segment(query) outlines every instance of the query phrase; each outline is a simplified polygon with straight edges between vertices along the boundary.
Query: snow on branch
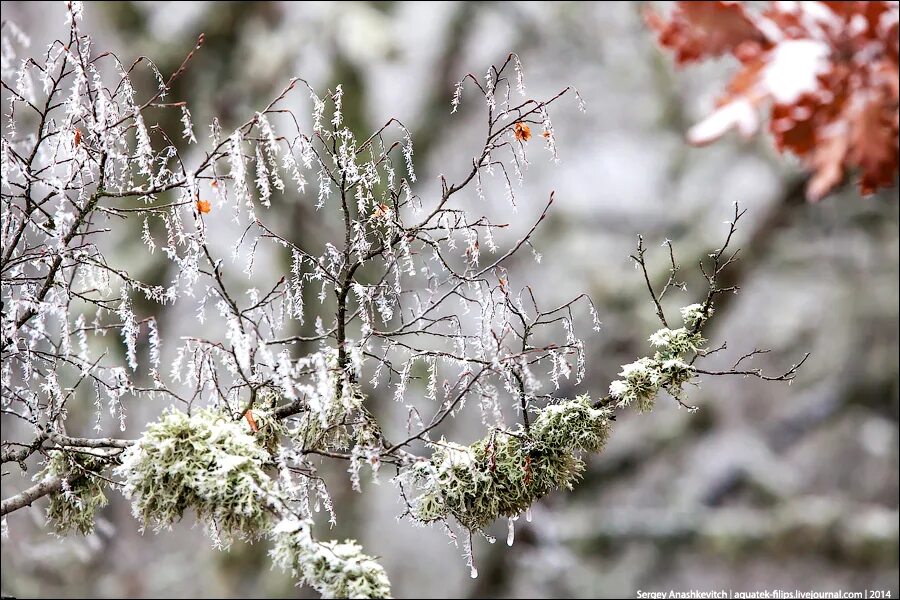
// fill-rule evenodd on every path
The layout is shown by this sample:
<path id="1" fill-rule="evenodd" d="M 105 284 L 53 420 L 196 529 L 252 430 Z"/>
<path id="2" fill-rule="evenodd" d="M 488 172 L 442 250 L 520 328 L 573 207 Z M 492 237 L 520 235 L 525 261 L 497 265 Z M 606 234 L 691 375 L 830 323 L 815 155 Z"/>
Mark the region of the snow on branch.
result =
<path id="1" fill-rule="evenodd" d="M 481 77 L 468 73 L 455 89 L 452 109 L 474 96 L 487 113 L 485 140 L 456 182 L 441 176 L 439 193 L 417 184 L 411 131 L 394 117 L 363 139 L 343 123 L 343 88 L 316 92 L 305 80 L 294 77 L 272 101 L 230 129 L 215 119 L 204 138 L 195 127 L 187 103 L 170 98 L 174 81 L 189 76 L 192 57 L 202 49 L 203 35 L 175 72 L 166 76 L 145 56 L 131 62 L 98 50 L 80 28 L 81 4 L 69 2 L 69 38 L 55 41 L 36 59 L 4 55 L 0 271 L 3 285 L 2 354 L 3 462 L 23 466 L 34 455 L 45 461 L 35 485 L 3 501 L 3 517 L 49 495 L 51 524 L 58 532 L 90 532 L 111 488 L 129 496 L 140 524 L 166 530 L 191 509 L 206 526 L 215 546 L 227 547 L 232 539 L 272 538 L 274 561 L 326 596 L 388 596 L 388 575 L 354 542 L 317 542 L 310 532 L 318 506 L 337 519 L 318 467 L 324 459 L 346 464 L 349 484 L 358 491 L 364 469 L 375 479 L 386 465 L 411 518 L 421 522 L 458 522 L 471 536 L 501 516 L 513 519 L 546 493 L 574 485 L 584 467 L 580 454 L 601 451 L 617 411 L 631 404 L 647 411 L 661 389 L 681 400 L 681 388 L 703 374 L 749 374 L 776 380 L 792 380 L 798 366 L 774 379 L 736 365 L 729 372 L 702 371 L 693 364 L 708 353 L 700 330 L 712 315 L 719 274 L 735 257 L 726 251 L 740 215 L 737 211 L 727 241 L 703 269 L 709 285 L 702 300 L 682 310 L 683 328 L 670 329 L 660 301 L 667 292 L 683 287 L 670 243 L 671 276 L 658 295 L 647 272 L 642 241 L 635 255 L 664 328 L 650 338 L 657 352 L 625 367 L 607 396 L 593 403 L 585 394 L 569 401 L 556 397 L 564 381 L 580 385 L 588 368 L 582 322 L 599 331 L 598 308 L 584 293 L 557 306 L 543 306 L 531 285 L 514 282 L 508 266 L 518 254 L 536 253 L 534 234 L 550 215 L 554 193 L 539 207 L 526 206 L 513 192 L 527 171 L 530 147 L 543 143 L 552 161 L 559 158 L 550 112 L 566 96 L 583 103 L 571 86 L 543 100 L 528 96 L 521 62 L 513 53 Z M 286 198 L 340 215 L 342 231 L 319 246 L 286 228 L 277 208 Z M 130 226 L 150 255 L 171 264 L 165 282 L 146 283 L 108 241 L 115 230 Z M 465 193 L 527 213 L 531 223 L 519 231 L 462 208 Z M 483 415 L 484 437 L 466 447 L 443 439 L 446 423 L 467 408 Z M 374 394 L 395 398 L 410 414 L 406 423 L 384 428 L 369 398 Z M 70 408 L 93 404 L 96 437 L 70 437 L 66 425 Z M 137 403 L 159 407 L 160 417 L 139 436 L 126 436 L 129 407 Z M 197 318 L 167 337 L 162 324 L 174 306 Z M 306 131 L 287 103 L 308 98 L 312 127 Z M 174 111 L 178 131 L 167 132 L 155 121 L 158 110 Z M 283 274 L 259 268 L 261 252 L 283 259 Z M 22 46 L 18 29 L 3 23 L 4 49 Z M 142 91 L 132 77 L 146 69 L 157 85 Z"/>

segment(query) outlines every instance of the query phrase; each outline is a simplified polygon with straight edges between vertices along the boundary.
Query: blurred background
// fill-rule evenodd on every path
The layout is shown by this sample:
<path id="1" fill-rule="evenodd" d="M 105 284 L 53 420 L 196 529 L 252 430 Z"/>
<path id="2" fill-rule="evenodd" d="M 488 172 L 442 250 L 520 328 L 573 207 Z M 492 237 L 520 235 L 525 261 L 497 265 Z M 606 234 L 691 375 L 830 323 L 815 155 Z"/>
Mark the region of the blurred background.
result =
<path id="1" fill-rule="evenodd" d="M 640 20 L 640 3 L 518 2 L 87 2 L 83 28 L 101 49 L 113 48 L 126 64 L 139 54 L 151 56 L 164 74 L 173 73 L 202 31 L 207 42 L 171 96 L 190 103 L 200 144 L 214 115 L 227 130 L 269 102 L 292 76 L 302 76 L 320 91 L 342 82 L 346 120 L 360 135 L 396 116 L 412 130 L 421 195 L 435 192 L 439 173 L 454 179 L 467 168 L 483 134 L 483 99 L 466 94 L 459 113 L 449 114 L 454 83 L 468 71 L 478 75 L 513 51 L 522 58 L 529 97 L 541 97 L 573 84 L 588 103 L 583 115 L 571 101 L 552 111 L 562 161 L 556 165 L 534 147 L 524 186 L 516 190 L 519 211 L 506 219 L 517 225 L 534 219 L 552 189 L 558 201 L 534 243 L 544 259 L 539 265 L 526 253 L 510 265 L 511 277 L 550 304 L 586 291 L 594 298 L 603 328 L 587 336 L 588 380 L 576 391 L 602 395 L 622 364 L 644 354 L 657 322 L 642 279 L 629 259 L 639 232 L 649 241 L 652 276 L 665 280 L 668 254 L 658 245 L 670 238 L 686 272 L 722 240 L 736 200 L 749 211 L 735 240 L 744 252 L 729 281 L 742 292 L 724 299 L 707 333 L 714 346 L 727 338 L 730 347 L 707 364 L 725 368 L 754 347 L 775 349 L 753 365 L 781 373 L 808 351 L 813 354 L 792 386 L 749 379 L 711 378 L 689 398 L 701 410 L 693 415 L 664 398 L 650 415 L 621 414 L 606 452 L 590 458 L 584 481 L 571 493 L 554 493 L 535 506 L 532 523 L 517 522 L 515 546 L 504 545 L 506 522 L 496 523 L 497 544 L 476 543 L 479 578 L 472 580 L 464 561 L 441 530 L 400 523 L 396 489 L 385 480 L 354 494 L 340 465 L 329 478 L 339 524 L 319 537 L 354 537 L 382 560 L 398 597 L 605 597 L 674 589 L 890 590 L 898 595 L 898 205 L 896 188 L 865 200 L 849 187 L 814 205 L 804 203 L 798 165 L 774 153 L 765 135 L 746 143 L 730 137 L 704 149 L 691 148 L 682 140 L 685 130 L 709 110 L 732 65 L 722 60 L 678 72 Z M 202 531 L 186 521 L 167 534 L 138 534 L 127 503 L 114 492 L 95 535 L 58 539 L 45 532 L 40 506 L 12 514 L 2 546 L 2 593 L 23 597 L 303 597 L 313 594 L 270 567 L 264 544 L 235 546 L 230 553 L 212 551 Z M 66 31 L 64 9 L 60 2 L 3 2 L 2 12 L 32 36 L 33 54 Z M 136 273 L 150 281 L 171 278 L 172 264 L 141 246 L 139 220 L 118 231 L 116 254 Z M 285 198 L 270 210 L 306 237 L 325 236 L 314 198 Z M 482 435 L 476 416 L 452 423 L 447 436 L 467 443 Z M 195 318 L 191 309 L 159 316 L 164 341 Z M 128 436 L 134 436 L 162 407 L 130 406 Z M 677 304 L 697 302 L 704 288 L 695 273 Z M 404 410 L 381 388 L 383 413 L 405 421 Z M 18 490 L 22 480 L 3 477 L 3 497 Z M 260 278 L 273 280 L 285 266 L 274 260 Z M 81 421 L 89 434 L 92 407 L 87 404 Z M 177 112 L 163 128 L 180 132 Z M 462 204 L 479 209 L 473 190 Z M 135 311 L 152 315 L 158 308 L 142 304 Z"/>

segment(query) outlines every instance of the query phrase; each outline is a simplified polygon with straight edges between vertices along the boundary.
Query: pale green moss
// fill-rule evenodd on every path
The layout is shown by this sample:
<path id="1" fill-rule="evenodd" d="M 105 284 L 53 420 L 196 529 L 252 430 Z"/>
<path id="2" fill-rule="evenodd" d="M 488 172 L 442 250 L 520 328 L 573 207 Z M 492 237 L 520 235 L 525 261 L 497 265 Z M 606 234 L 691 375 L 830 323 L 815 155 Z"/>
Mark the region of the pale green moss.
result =
<path id="1" fill-rule="evenodd" d="M 267 450 L 270 454 L 274 455 L 279 447 L 281 437 L 287 435 L 287 430 L 282 421 L 278 420 L 271 408 L 253 408 L 251 412 L 254 423 L 257 427 L 257 431 L 253 432 L 248 423 L 246 428 L 251 429 L 251 433 L 255 438 L 258 444 Z"/>
<path id="2" fill-rule="evenodd" d="M 680 312 L 684 323 L 690 330 L 699 329 L 705 322 L 714 313 L 714 309 L 710 306 L 706 307 L 706 311 L 704 311 L 704 304 L 697 303 L 682 308 Z"/>
<path id="3" fill-rule="evenodd" d="M 50 494 L 50 503 L 47 513 L 49 522 L 57 533 L 64 535 L 74 530 L 86 536 L 94 531 L 96 511 L 109 503 L 104 492 L 106 484 L 99 472 L 105 467 L 105 462 L 100 458 L 76 451 L 64 452 L 57 450 L 50 450 L 47 466 L 35 478 L 40 480 L 55 476 L 61 478 L 63 482 L 62 492 Z"/>
<path id="4" fill-rule="evenodd" d="M 292 573 L 299 581 L 312 587 L 325 598 L 390 598 L 390 583 L 382 566 L 372 557 L 363 553 L 361 547 L 352 540 L 347 540 L 341 543 L 335 541 L 319 542 L 313 539 L 310 532 L 310 522 L 288 518 L 278 524 L 273 533 L 273 547 L 270 554 L 275 565 Z"/>
<path id="5" fill-rule="evenodd" d="M 189 416 L 179 411 L 171 411 L 149 426 L 139 441 L 124 452 L 115 473 L 124 479 L 124 495 L 133 498 L 133 513 L 145 524 L 163 528 L 181 519 L 186 511 L 193 510 L 199 519 L 207 521 L 226 544 L 234 538 L 253 539 L 270 536 L 274 543 L 272 556 L 276 564 L 294 571 L 302 582 L 316 589 L 325 597 L 376 598 L 389 597 L 390 586 L 383 568 L 352 541 L 319 543 L 310 536 L 308 522 L 288 517 L 275 526 L 275 519 L 286 513 L 287 506 L 278 486 L 263 470 L 272 458 L 268 449 L 285 431 L 270 411 L 253 409 L 253 418 L 258 430 L 253 432 L 244 418 L 237 421 L 212 409 L 203 409 Z"/>
<path id="6" fill-rule="evenodd" d="M 686 326 L 677 329 L 663 328 L 650 335 L 649 342 L 657 349 L 652 357 L 644 357 L 632 363 L 623 366 L 619 374 L 622 378 L 611 383 L 609 391 L 619 407 L 635 405 L 641 413 L 652 409 L 657 395 L 663 389 L 676 398 L 681 398 L 683 386 L 695 377 L 695 369 L 686 362 L 687 357 L 702 350 L 706 341 L 700 333 L 700 328 L 713 312 L 711 308 L 704 314 L 703 305 L 695 304 L 682 308 L 681 313 Z"/>
<path id="7" fill-rule="evenodd" d="M 270 525 L 271 507 L 276 487 L 262 467 L 271 459 L 269 453 L 259 444 L 245 424 L 211 409 L 203 409 L 188 415 L 179 411 L 169 411 L 158 421 L 149 426 L 139 441 L 123 453 L 121 466 L 116 469 L 116 474 L 123 478 L 125 496 L 133 498 L 134 515 L 146 525 L 151 524 L 157 528 L 169 525 L 181 519 L 187 509 L 193 509 L 199 519 L 209 521 L 226 542 L 235 537 L 254 539 L 261 536 Z"/>
<path id="8" fill-rule="evenodd" d="M 501 516 L 514 517 L 527 509 L 538 499 L 557 488 L 571 488 L 584 469 L 583 461 L 576 455 L 578 451 L 599 452 L 609 436 L 611 414 L 608 410 L 593 408 L 587 395 L 549 406 L 538 413 L 531 427 L 527 432 L 521 427 L 514 431 L 497 431 L 467 447 L 443 441 L 433 444 L 435 451 L 430 461 L 421 461 L 412 467 L 409 478 L 421 493 L 413 500 L 412 514 L 417 520 L 428 522 L 452 516 L 465 526 L 474 530 L 482 529 Z"/>
<path id="9" fill-rule="evenodd" d="M 299 417 L 298 424 L 290 433 L 296 443 L 305 449 L 328 450 L 339 450 L 352 444 L 354 433 L 353 423 L 366 418 L 366 413 L 363 404 L 365 398 L 357 385 L 345 384 L 343 388 L 343 393 L 340 399 L 334 399 L 311 408 Z"/>

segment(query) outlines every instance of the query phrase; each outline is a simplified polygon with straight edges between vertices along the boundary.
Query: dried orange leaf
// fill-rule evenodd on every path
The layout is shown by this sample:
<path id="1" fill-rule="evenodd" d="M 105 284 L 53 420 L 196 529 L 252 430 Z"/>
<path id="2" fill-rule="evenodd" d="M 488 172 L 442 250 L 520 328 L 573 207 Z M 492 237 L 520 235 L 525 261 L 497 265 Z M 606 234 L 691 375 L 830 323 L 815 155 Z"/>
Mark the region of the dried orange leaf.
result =
<path id="1" fill-rule="evenodd" d="M 252 410 L 247 410 L 244 414 L 244 416 L 249 425 L 250 429 L 254 432 L 258 432 L 259 430 L 258 426 L 252 414 Z"/>
<path id="2" fill-rule="evenodd" d="M 384 203 L 379 203 L 376 207 L 373 213 L 372 217 L 377 219 L 378 218 L 382 218 L 386 219 L 390 215 L 391 209 L 388 205 Z"/>
<path id="3" fill-rule="evenodd" d="M 667 22 L 654 9 L 645 9 L 644 14 L 645 22 L 657 33 L 659 44 L 675 51 L 677 63 L 683 64 L 734 51 L 743 46 L 745 51 L 748 44 L 766 46 L 768 41 L 741 4 L 734 2 L 685 1 L 678 3 Z"/>
<path id="4" fill-rule="evenodd" d="M 531 136 L 531 131 L 529 126 L 523 122 L 516 122 L 514 125 L 514 131 L 515 139 L 520 142 L 526 142 L 530 140 Z"/>
<path id="5" fill-rule="evenodd" d="M 810 174 L 806 197 L 811 201 L 819 200 L 845 181 L 849 172 L 857 175 L 860 193 L 865 196 L 893 186 L 900 164 L 900 46 L 897 33 L 900 28 L 900 9 L 896 2 L 874 1 L 870 2 L 794 3 L 772 2 L 758 11 L 730 2 L 678 2 L 667 21 L 652 9 L 644 13 L 648 24 L 658 34 L 659 44 L 674 51 L 678 64 L 731 53 L 741 64 L 711 114 L 688 131 L 688 141 L 696 145 L 710 144 L 734 128 L 746 138 L 756 132 L 761 123 L 760 112 L 770 111 L 769 126 L 777 151 L 796 154 Z"/>

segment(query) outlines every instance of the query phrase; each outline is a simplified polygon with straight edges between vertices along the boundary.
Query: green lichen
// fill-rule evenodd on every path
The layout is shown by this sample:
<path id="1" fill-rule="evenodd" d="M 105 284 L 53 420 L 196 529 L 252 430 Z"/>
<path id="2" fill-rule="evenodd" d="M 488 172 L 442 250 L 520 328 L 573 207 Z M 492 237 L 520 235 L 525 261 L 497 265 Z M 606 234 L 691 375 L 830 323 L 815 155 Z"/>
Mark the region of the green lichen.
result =
<path id="1" fill-rule="evenodd" d="M 354 540 L 319 542 L 313 539 L 310 532 L 310 522 L 288 518 L 278 524 L 273 533 L 273 547 L 270 554 L 275 565 L 293 574 L 302 583 L 314 588 L 325 598 L 390 598 L 390 583 L 382 566 L 372 557 L 363 553 L 361 548 Z"/>
<path id="2" fill-rule="evenodd" d="M 47 512 L 48 520 L 56 532 L 63 535 L 75 531 L 87 536 L 94 531 L 96 511 L 109 503 L 104 491 L 106 483 L 99 475 L 105 465 L 105 461 L 86 452 L 80 452 L 76 449 L 69 452 L 54 450 L 49 451 L 49 460 L 46 467 L 35 478 L 41 480 L 50 477 L 60 477 L 63 483 L 62 492 L 50 494 L 50 504 Z"/>
<path id="3" fill-rule="evenodd" d="M 344 384 L 341 398 L 334 398 L 309 406 L 309 410 L 299 417 L 297 426 L 290 432 L 296 443 L 304 449 L 326 450 L 339 450 L 351 445 L 354 437 L 354 424 L 366 420 L 367 414 L 363 405 L 365 398 L 358 385 Z"/>
<path id="4" fill-rule="evenodd" d="M 172 410 L 149 426 L 138 442 L 123 453 L 122 464 L 114 471 L 123 479 L 125 496 L 133 498 L 133 514 L 146 525 L 165 527 L 181 519 L 186 511 L 193 510 L 199 519 L 207 521 L 218 538 L 227 544 L 234 538 L 255 539 L 269 536 L 274 544 L 272 556 L 276 564 L 294 571 L 303 583 L 311 586 L 328 598 L 389 598 L 390 586 L 384 570 L 373 558 L 364 554 L 355 542 L 317 542 L 309 534 L 309 523 L 289 516 L 276 524 L 276 519 L 291 512 L 277 484 L 263 470 L 271 461 L 270 447 L 286 431 L 270 411 L 253 408 L 253 419 L 258 431 L 253 431 L 246 419 L 235 420 L 212 409 L 203 409 L 190 415 Z"/>
<path id="5" fill-rule="evenodd" d="M 708 305 L 697 303 L 682 308 L 680 312 L 684 323 L 687 327 L 693 331 L 698 330 L 708 319 L 714 312 L 712 305 Z"/>
<path id="6" fill-rule="evenodd" d="M 121 466 L 115 472 L 124 479 L 124 494 L 133 499 L 133 512 L 139 520 L 158 529 L 180 520 L 188 509 L 193 509 L 200 520 L 206 520 L 226 542 L 234 538 L 253 539 L 261 536 L 270 525 L 271 507 L 276 491 L 276 485 L 263 470 L 270 456 L 242 421 L 236 421 L 212 409 L 203 409 L 190 415 L 174 410 L 164 414 L 162 418 L 148 427 L 139 441 L 123 453 Z"/>
<path id="7" fill-rule="evenodd" d="M 257 443 L 268 451 L 270 455 L 276 454 L 280 444 L 281 437 L 287 435 L 287 430 L 282 421 L 278 420 L 271 408 L 253 408 L 251 412 L 253 421 L 258 430 L 251 432 Z"/>
<path id="8" fill-rule="evenodd" d="M 432 444 L 435 451 L 430 461 L 421 461 L 411 468 L 411 481 L 421 493 L 413 500 L 412 515 L 419 521 L 430 522 L 452 516 L 469 529 L 480 531 L 500 516 L 511 517 L 521 514 L 538 499 L 555 489 L 564 488 L 571 489 L 584 470 L 584 463 L 577 455 L 577 451 L 598 452 L 604 446 L 610 430 L 610 411 L 593 407 L 587 395 L 549 406 L 540 411 L 527 431 L 521 427 L 513 431 L 496 431 L 468 447 L 443 441 Z"/>
<path id="9" fill-rule="evenodd" d="M 704 305 L 695 304 L 682 308 L 681 313 L 685 326 L 677 329 L 663 328 L 650 335 L 649 342 L 657 349 L 652 357 L 644 357 L 632 363 L 623 366 L 619 374 L 622 378 L 611 383 L 609 391 L 619 407 L 634 405 L 641 412 L 646 412 L 652 409 L 657 395 L 662 389 L 681 400 L 684 385 L 692 380 L 696 374 L 694 369 L 686 360 L 689 355 L 702 351 L 706 341 L 699 330 L 713 312 L 711 308 L 704 309 Z"/>

